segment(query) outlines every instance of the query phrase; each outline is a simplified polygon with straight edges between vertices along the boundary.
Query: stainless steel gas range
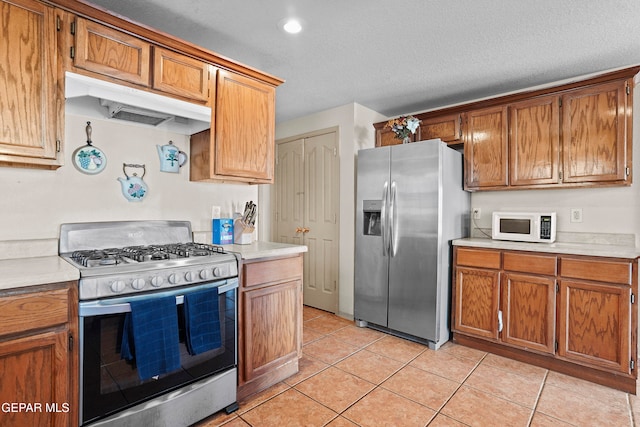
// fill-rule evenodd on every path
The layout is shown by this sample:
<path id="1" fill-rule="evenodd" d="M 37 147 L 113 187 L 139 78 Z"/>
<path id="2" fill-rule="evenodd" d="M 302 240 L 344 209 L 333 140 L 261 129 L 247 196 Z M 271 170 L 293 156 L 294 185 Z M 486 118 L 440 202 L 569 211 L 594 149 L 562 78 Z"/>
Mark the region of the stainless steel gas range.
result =
<path id="1" fill-rule="evenodd" d="M 113 426 L 163 425 L 172 426 L 188 426 L 224 408 L 229 412 L 236 408 L 237 366 L 237 315 L 238 259 L 218 246 L 194 243 L 190 223 L 186 221 L 121 221 L 62 224 L 60 234 L 59 255 L 79 269 L 80 363 L 80 425 Z"/>

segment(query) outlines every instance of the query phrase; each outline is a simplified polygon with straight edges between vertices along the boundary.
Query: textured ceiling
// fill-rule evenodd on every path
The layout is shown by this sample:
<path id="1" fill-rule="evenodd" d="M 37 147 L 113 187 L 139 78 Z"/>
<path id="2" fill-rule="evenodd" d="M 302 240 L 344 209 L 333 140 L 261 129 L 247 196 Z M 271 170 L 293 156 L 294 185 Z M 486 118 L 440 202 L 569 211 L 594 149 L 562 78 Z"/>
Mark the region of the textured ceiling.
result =
<path id="1" fill-rule="evenodd" d="M 522 89 L 592 73 L 640 63 L 640 3 L 636 0 L 388 0 L 92 0 L 95 4 L 286 80 L 277 90 L 277 122 L 284 121 L 348 103 L 355 102 L 388 116 L 420 111 Z M 293 14 L 306 22 L 305 30 L 297 35 L 288 35 L 277 29 L 277 22 Z"/>

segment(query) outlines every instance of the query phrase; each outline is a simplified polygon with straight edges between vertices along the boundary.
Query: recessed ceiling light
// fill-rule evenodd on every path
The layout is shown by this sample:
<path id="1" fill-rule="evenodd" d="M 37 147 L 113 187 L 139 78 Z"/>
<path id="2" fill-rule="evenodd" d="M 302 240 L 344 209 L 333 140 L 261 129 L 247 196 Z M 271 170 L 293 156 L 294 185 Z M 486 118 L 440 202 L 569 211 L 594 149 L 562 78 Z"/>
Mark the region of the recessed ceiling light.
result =
<path id="1" fill-rule="evenodd" d="M 281 22 L 281 28 L 286 32 L 292 34 L 296 34 L 302 31 L 302 26 L 301 21 L 295 18 L 290 18 L 282 21 Z"/>

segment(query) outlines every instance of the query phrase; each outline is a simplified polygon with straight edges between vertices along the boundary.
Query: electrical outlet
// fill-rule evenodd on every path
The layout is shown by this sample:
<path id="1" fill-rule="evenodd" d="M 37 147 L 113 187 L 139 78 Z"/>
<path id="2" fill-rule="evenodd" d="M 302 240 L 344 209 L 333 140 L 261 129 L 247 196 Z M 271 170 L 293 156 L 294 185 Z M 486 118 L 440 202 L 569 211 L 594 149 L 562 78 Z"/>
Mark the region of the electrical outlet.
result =
<path id="1" fill-rule="evenodd" d="M 479 208 L 473 208 L 472 215 L 473 213 L 473 218 L 474 220 L 478 220 L 481 219 L 481 209 Z"/>
<path id="2" fill-rule="evenodd" d="M 570 222 L 573 223 L 582 223 L 582 209 L 580 208 L 571 208 L 570 211 Z"/>

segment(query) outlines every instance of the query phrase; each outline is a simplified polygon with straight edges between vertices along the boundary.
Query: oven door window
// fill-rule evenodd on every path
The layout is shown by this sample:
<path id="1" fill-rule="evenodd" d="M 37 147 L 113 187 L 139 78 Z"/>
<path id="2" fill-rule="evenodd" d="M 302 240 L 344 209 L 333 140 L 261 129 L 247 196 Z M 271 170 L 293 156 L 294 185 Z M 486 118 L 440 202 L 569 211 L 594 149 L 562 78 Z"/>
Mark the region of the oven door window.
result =
<path id="1" fill-rule="evenodd" d="M 184 314 L 182 305 L 177 305 L 179 324 L 180 356 L 181 366 L 179 370 L 143 381 L 139 379 L 134 361 L 123 360 L 120 354 L 125 313 L 120 313 L 86 317 L 81 318 L 83 330 L 82 359 L 82 423 L 84 424 L 107 416 L 198 380 L 229 369 L 236 365 L 235 351 L 236 347 L 236 312 L 235 289 L 219 295 L 219 305 L 222 347 L 193 356 L 188 353 L 185 341 Z"/>

